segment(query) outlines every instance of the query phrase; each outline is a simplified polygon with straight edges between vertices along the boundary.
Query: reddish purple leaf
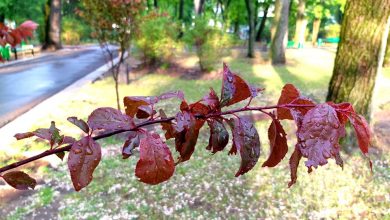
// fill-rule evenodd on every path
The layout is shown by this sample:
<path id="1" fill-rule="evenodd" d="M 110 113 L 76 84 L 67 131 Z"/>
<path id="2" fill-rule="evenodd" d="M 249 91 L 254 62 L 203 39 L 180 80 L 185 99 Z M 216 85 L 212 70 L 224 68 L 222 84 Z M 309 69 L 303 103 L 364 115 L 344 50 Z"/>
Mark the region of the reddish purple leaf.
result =
<path id="1" fill-rule="evenodd" d="M 344 137 L 345 135 L 345 129 L 338 119 L 337 114 L 334 108 L 327 104 L 319 104 L 305 115 L 301 126 L 298 130 L 297 134 L 299 142 L 298 145 L 303 156 L 309 159 L 305 163 L 308 168 L 321 166 L 326 164 L 328 158 L 335 157 L 339 152 L 339 138 Z"/>
<path id="2" fill-rule="evenodd" d="M 139 105 L 138 110 L 136 114 L 136 117 L 139 119 L 146 119 L 150 117 L 156 113 L 156 110 L 155 112 L 151 106 L 142 105 L 144 106 L 140 106 Z"/>
<path id="3" fill-rule="evenodd" d="M 171 152 L 166 144 L 163 142 L 158 134 L 147 134 L 147 136 L 140 141 L 140 158 L 136 166 L 135 174 L 140 180 L 142 182 L 153 185 L 166 181 L 173 175 L 175 168 L 174 161 Z"/>
<path id="4" fill-rule="evenodd" d="M 73 144 L 76 140 L 73 138 L 68 136 L 64 136 L 60 144 L 58 145 Z"/>
<path id="5" fill-rule="evenodd" d="M 278 102 L 278 105 L 290 104 L 293 105 L 316 105 L 311 100 L 305 97 L 301 96 L 299 91 L 291 84 L 286 84 L 283 88 L 281 95 Z M 309 110 L 313 108 L 314 107 L 293 107 L 289 108 L 279 108 L 277 109 L 277 113 L 278 119 L 282 120 L 285 119 L 293 120 L 293 117 L 290 111 L 292 109 L 293 109 L 302 113 L 302 115 L 305 115 Z"/>
<path id="6" fill-rule="evenodd" d="M 353 114 L 348 117 L 350 121 L 353 126 L 358 140 L 359 146 L 361 150 L 365 155 L 366 153 L 367 155 L 370 144 L 371 134 L 368 123 L 367 122 L 364 117 L 363 117 L 359 115 Z"/>
<path id="7" fill-rule="evenodd" d="M 88 124 L 91 128 L 93 130 L 104 130 L 109 131 L 124 130 L 128 130 L 134 128 L 134 123 L 132 118 L 127 115 L 123 114 L 122 113 L 122 112 L 116 109 L 106 107 L 108 108 L 99 108 L 92 112 L 88 119 Z"/>
<path id="8" fill-rule="evenodd" d="M 194 115 L 186 111 L 177 114 L 176 119 L 176 125 L 174 126 L 175 130 L 175 142 L 176 150 L 180 153 L 179 162 L 183 162 L 189 160 L 191 156 L 194 151 L 197 141 L 200 129 L 205 121 L 197 120 L 195 119 Z"/>
<path id="9" fill-rule="evenodd" d="M 8 184 L 14 188 L 20 190 L 28 190 L 29 188 L 34 189 L 37 183 L 35 179 L 32 178 L 27 174 L 21 171 L 12 171 L 3 175 L 3 178 L 7 183 Z"/>
<path id="10" fill-rule="evenodd" d="M 345 103 L 335 104 L 331 102 L 328 102 L 329 105 L 333 107 L 336 111 L 340 122 L 345 125 L 348 120 L 348 117 L 352 114 L 356 114 L 351 104 L 349 103 Z"/>
<path id="11" fill-rule="evenodd" d="M 210 108 L 212 112 L 219 112 L 220 110 L 220 103 L 219 98 L 215 91 L 211 88 L 210 89 L 210 93 L 203 97 L 202 101 Z"/>
<path id="12" fill-rule="evenodd" d="M 19 27 L 27 29 L 34 30 L 38 27 L 38 24 L 30 20 L 26 20 L 28 21 L 23 22 Z"/>
<path id="13" fill-rule="evenodd" d="M 350 103 L 343 103 L 339 104 L 329 103 L 332 107 L 334 107 L 337 112 L 337 115 L 340 121 L 344 124 L 349 120 L 350 122 L 353 126 L 358 140 L 359 146 L 361 150 L 365 155 L 366 153 L 367 155 L 370 144 L 371 136 L 371 132 L 368 124 L 364 117 L 361 116 L 357 114 Z"/>
<path id="14" fill-rule="evenodd" d="M 123 159 L 126 159 L 133 155 L 133 150 L 140 145 L 140 140 L 138 132 L 131 132 L 124 144 L 122 150 L 122 155 Z"/>
<path id="15" fill-rule="evenodd" d="M 32 132 L 28 132 L 24 133 L 18 133 L 13 136 L 18 140 L 20 140 L 28 138 L 35 136 L 36 135 Z"/>
<path id="16" fill-rule="evenodd" d="M 210 134 L 209 143 L 206 149 L 212 151 L 212 153 L 215 153 L 224 149 L 228 143 L 229 139 L 229 134 L 224 125 L 222 121 L 223 120 L 216 119 L 212 119 L 207 121 L 208 124 L 210 129 Z"/>
<path id="17" fill-rule="evenodd" d="M 92 181 L 93 177 L 93 173 L 95 169 L 98 165 L 101 159 L 101 150 L 100 145 L 96 142 L 89 136 L 87 136 L 78 141 L 73 144 L 68 157 L 68 166 L 73 184 L 76 191 L 80 191 L 81 189 L 85 187 Z"/>
<path id="18" fill-rule="evenodd" d="M 295 185 L 297 178 L 297 172 L 299 163 L 302 157 L 301 151 L 300 150 L 298 146 L 296 146 L 293 153 L 292 154 L 289 160 L 291 180 L 288 184 L 289 189 L 294 183 Z"/>
<path id="19" fill-rule="evenodd" d="M 237 177 L 247 172 L 253 168 L 256 164 L 259 158 L 260 154 L 260 145 L 261 145 L 258 133 L 256 129 L 252 123 L 248 119 L 244 118 L 239 119 L 230 119 L 228 122 L 232 129 L 233 139 L 233 146 L 231 152 L 232 153 L 239 151 L 241 158 L 241 163 L 240 168 L 235 175 Z"/>
<path id="20" fill-rule="evenodd" d="M 197 102 L 189 105 L 189 110 L 192 114 L 197 115 L 206 115 L 210 112 L 210 108 L 204 104 L 200 102 Z"/>
<path id="21" fill-rule="evenodd" d="M 78 127 L 87 134 L 89 133 L 89 127 L 87 123 L 84 120 L 80 119 L 76 118 L 78 117 L 69 117 L 67 120 Z"/>
<path id="22" fill-rule="evenodd" d="M 180 100 L 184 100 L 184 93 L 181 91 L 175 91 L 171 92 L 167 92 L 162 94 L 157 98 L 160 100 L 162 100 L 174 98 L 178 98 Z"/>
<path id="23" fill-rule="evenodd" d="M 242 78 L 235 74 L 231 72 L 228 66 L 224 63 L 223 72 L 222 94 L 221 95 L 221 107 L 228 106 L 239 102 L 248 98 L 252 96 L 252 94 L 251 90 L 249 86 Z"/>
<path id="24" fill-rule="evenodd" d="M 51 144 L 49 145 L 54 146 L 56 144 L 61 145 L 61 143 L 63 140 L 64 136 L 61 136 L 59 132 L 61 131 L 55 127 L 55 122 L 51 122 L 51 125 L 49 129 L 45 129 L 41 128 L 36 130 L 32 132 L 23 133 L 19 133 L 13 136 L 18 140 L 29 138 L 35 136 L 42 139 L 46 140 Z"/>
<path id="25" fill-rule="evenodd" d="M 168 140 L 175 137 L 175 130 L 171 121 L 167 122 L 165 122 L 161 123 L 161 125 L 163 130 L 166 131 L 165 136 L 166 139 Z M 166 119 L 167 117 L 165 113 L 161 108 L 159 112 L 161 119 Z"/>
<path id="26" fill-rule="evenodd" d="M 270 154 L 267 160 L 267 161 L 264 162 L 262 166 L 275 167 L 285 156 L 288 150 L 288 148 L 286 134 L 280 122 L 280 121 L 275 118 L 273 118 L 273 120 L 268 130 L 268 136 L 270 143 Z"/>
<path id="27" fill-rule="evenodd" d="M 124 103 L 126 114 L 132 118 L 136 115 L 139 110 L 138 108 L 141 106 L 148 106 L 152 104 L 153 103 L 157 102 L 157 98 L 155 97 L 140 96 L 136 97 L 125 97 L 124 99 Z"/>

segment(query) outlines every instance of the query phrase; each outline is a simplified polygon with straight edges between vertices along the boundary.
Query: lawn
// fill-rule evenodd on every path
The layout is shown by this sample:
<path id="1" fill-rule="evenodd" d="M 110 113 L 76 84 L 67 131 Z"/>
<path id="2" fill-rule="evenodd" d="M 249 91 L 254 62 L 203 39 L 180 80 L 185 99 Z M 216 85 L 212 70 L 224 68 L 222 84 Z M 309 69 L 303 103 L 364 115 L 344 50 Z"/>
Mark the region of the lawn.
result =
<path id="1" fill-rule="evenodd" d="M 175 174 L 169 181 L 154 187 L 139 182 L 134 175 L 134 168 L 137 161 L 137 155 L 125 160 L 120 159 L 121 139 L 115 137 L 102 141 L 104 157 L 96 171 L 92 184 L 78 193 L 73 191 L 65 162 L 54 168 L 42 168 L 36 172 L 36 176 L 42 176 L 44 181 L 33 194 L 17 198 L 7 205 L 2 204 L 0 214 L 7 219 L 55 218 L 68 219 L 248 219 L 266 218 L 271 219 L 320 219 L 324 218 L 357 219 L 390 219 L 389 203 L 390 175 L 389 165 L 390 157 L 388 152 L 373 156 L 374 172 L 370 172 L 367 160 L 357 151 L 350 155 L 342 154 L 345 162 L 344 171 L 332 161 L 326 167 L 320 167 L 309 175 L 301 162 L 298 181 L 292 188 L 288 189 L 289 173 L 288 160 L 284 160 L 276 169 L 261 168 L 262 162 L 266 160 L 269 150 L 267 132 L 269 121 L 260 121 L 256 123 L 262 142 L 262 151 L 258 165 L 249 173 L 238 178 L 233 177 L 240 164 L 240 156 L 228 156 L 226 151 L 211 155 L 206 149 L 208 138 L 208 129 L 202 129 L 195 152 L 190 161 L 179 165 L 176 169 Z M 288 66 L 273 67 L 260 61 L 245 58 L 239 53 L 233 53 L 223 58 L 230 66 L 233 71 L 237 72 L 251 84 L 266 88 L 266 92 L 253 103 L 257 105 L 263 105 L 275 103 L 284 84 L 293 83 L 306 95 L 317 101 L 324 101 L 333 66 L 334 53 L 326 50 L 305 49 L 305 50 L 288 50 Z M 62 131 L 68 134 L 79 134 L 77 129 L 70 126 L 65 117 L 75 115 L 85 119 L 94 108 L 105 106 L 115 106 L 113 82 L 108 78 L 85 86 L 75 96 L 52 108 L 46 117 L 37 119 L 36 127 L 47 127 L 51 120 L 55 120 Z M 139 77 L 128 85 L 121 85 L 121 95 L 156 95 L 166 91 L 183 90 L 187 100 L 191 102 L 198 100 L 212 87 L 220 92 L 221 82 L 217 77 L 202 76 L 198 79 L 185 79 L 168 75 L 151 73 Z M 47 147 L 40 143 L 26 142 L 14 144 L 22 151 L 37 151 Z M 159 104 L 170 115 L 177 111 L 178 102 L 170 101 Z M 289 138 L 289 147 L 294 145 L 294 125 L 284 122 Z M 390 70 L 386 69 L 384 75 L 384 79 L 390 79 Z M 173 141 L 168 141 L 168 145 L 174 150 Z M 379 99 L 384 100 L 383 94 Z M 385 87 L 379 91 L 386 91 Z M 52 160 L 59 160 L 53 156 Z M 288 155 L 292 152 L 290 148 Z"/>

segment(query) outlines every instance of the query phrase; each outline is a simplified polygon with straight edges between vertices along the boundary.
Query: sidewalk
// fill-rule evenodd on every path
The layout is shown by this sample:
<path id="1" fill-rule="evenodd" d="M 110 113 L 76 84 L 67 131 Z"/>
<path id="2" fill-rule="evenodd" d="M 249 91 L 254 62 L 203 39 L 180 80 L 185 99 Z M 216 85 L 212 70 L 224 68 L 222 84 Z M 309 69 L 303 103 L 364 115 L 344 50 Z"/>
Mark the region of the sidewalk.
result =
<path id="1" fill-rule="evenodd" d="M 36 118 L 44 117 L 48 109 L 51 109 L 52 106 L 56 106 L 61 104 L 65 100 L 78 95 L 78 91 L 83 87 L 81 86 L 91 83 L 101 76 L 109 70 L 111 66 L 108 62 L 99 68 L 83 77 L 64 89 L 32 108 L 28 111 L 7 124 L 0 128 L 0 138 L 1 142 L 0 147 L 0 151 L 7 152 L 7 154 L 11 155 L 19 151 L 11 148 L 12 144 L 16 141 L 14 137 L 15 133 L 20 132 L 24 132 L 29 131 L 36 121 Z M 116 63 L 120 60 L 117 58 L 113 61 Z M 25 156 L 31 156 L 30 154 Z"/>

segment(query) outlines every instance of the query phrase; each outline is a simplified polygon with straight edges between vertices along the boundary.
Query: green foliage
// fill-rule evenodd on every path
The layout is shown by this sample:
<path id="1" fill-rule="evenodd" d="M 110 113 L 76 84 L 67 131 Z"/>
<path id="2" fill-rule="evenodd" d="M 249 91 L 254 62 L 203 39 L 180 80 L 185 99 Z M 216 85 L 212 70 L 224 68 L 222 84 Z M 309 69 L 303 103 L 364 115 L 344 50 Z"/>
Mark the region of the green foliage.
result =
<path id="1" fill-rule="evenodd" d="M 164 63 L 168 63 L 178 49 L 180 49 L 180 45 L 176 39 L 179 32 L 179 27 L 175 22 L 171 20 L 170 16 L 166 13 L 162 13 L 155 11 L 153 11 L 148 14 L 142 17 L 135 43 L 137 47 L 141 52 L 145 63 L 152 64 L 161 62 Z"/>
<path id="2" fill-rule="evenodd" d="M 91 28 L 82 21 L 79 19 L 72 17 L 63 17 L 62 22 L 62 39 L 65 44 L 72 44 L 70 45 L 79 44 L 80 42 L 84 42 L 90 39 Z"/>
<path id="3" fill-rule="evenodd" d="M 331 24 L 333 25 L 326 26 L 325 29 L 326 32 L 325 33 L 326 38 L 334 38 L 339 37 L 341 28 L 341 25 L 337 24 Z"/>
<path id="4" fill-rule="evenodd" d="M 215 64 L 221 56 L 224 48 L 228 47 L 233 43 L 233 38 L 229 35 L 218 29 L 212 27 L 208 25 L 208 20 L 201 18 L 197 18 L 194 22 L 194 26 L 187 30 L 184 38 L 190 47 L 194 46 L 196 48 L 196 52 L 199 59 L 199 64 L 202 71 L 210 71 L 214 69 Z"/>

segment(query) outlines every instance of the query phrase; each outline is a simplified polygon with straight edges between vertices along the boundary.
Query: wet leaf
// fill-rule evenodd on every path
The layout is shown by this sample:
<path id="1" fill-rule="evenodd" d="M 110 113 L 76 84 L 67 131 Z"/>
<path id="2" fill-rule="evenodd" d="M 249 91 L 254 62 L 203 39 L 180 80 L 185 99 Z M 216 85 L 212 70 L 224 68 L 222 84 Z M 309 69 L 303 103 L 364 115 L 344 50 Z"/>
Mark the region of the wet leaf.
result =
<path id="1" fill-rule="evenodd" d="M 175 134 L 175 130 L 171 121 L 167 122 L 162 122 L 161 125 L 163 130 L 166 131 L 165 136 L 165 137 L 167 140 L 173 138 L 174 138 Z M 161 108 L 159 112 L 161 119 L 166 119 L 167 117 L 165 113 Z"/>
<path id="2" fill-rule="evenodd" d="M 73 144 L 68 156 L 68 166 L 73 184 L 76 191 L 80 191 L 81 189 L 85 187 L 92 181 L 93 177 L 93 173 L 99 163 L 101 159 L 101 150 L 100 145 L 96 142 L 89 136 L 87 136 L 78 141 Z"/>
<path id="3" fill-rule="evenodd" d="M 289 160 L 290 170 L 291 180 L 288 184 L 289 189 L 293 184 L 295 184 L 297 180 L 297 176 L 298 166 L 300 161 L 302 157 L 301 151 L 300 150 L 298 146 L 296 146 L 293 153 L 292 154 Z"/>
<path id="4" fill-rule="evenodd" d="M 207 95 L 203 97 L 202 101 L 210 108 L 212 112 L 219 112 L 220 110 L 220 103 L 219 98 L 215 91 L 211 88 L 210 87 L 210 91 Z"/>
<path id="5" fill-rule="evenodd" d="M 110 131 L 125 130 L 129 130 L 133 128 L 135 126 L 132 118 L 118 110 L 113 108 L 105 107 L 107 108 L 99 108 L 93 111 L 89 117 L 88 118 L 88 124 L 91 128 L 93 130 L 103 130 Z"/>
<path id="6" fill-rule="evenodd" d="M 142 182 L 153 185 L 158 184 L 167 180 L 173 175 L 175 168 L 174 161 L 171 152 L 166 144 L 163 142 L 158 134 L 150 134 L 148 133 L 146 137 L 141 139 L 140 144 L 140 158 L 136 166 L 135 174 L 140 180 Z"/>
<path id="7" fill-rule="evenodd" d="M 152 104 L 157 102 L 157 98 L 156 97 L 140 96 L 129 97 L 131 96 L 124 98 L 124 103 L 126 114 L 132 118 L 136 115 L 139 110 L 139 107 L 142 106 L 148 106 Z"/>
<path id="8" fill-rule="evenodd" d="M 338 142 L 340 138 L 345 136 L 345 129 L 338 119 L 337 114 L 334 108 L 327 104 L 320 104 L 308 112 L 304 117 L 301 128 L 299 128 L 297 134 L 299 142 L 298 145 L 303 156 L 309 159 L 305 163 L 308 168 L 321 166 L 327 164 L 327 159 L 331 157 L 336 157 L 340 150 Z"/>
<path id="9" fill-rule="evenodd" d="M 204 104 L 200 102 L 197 102 L 189 105 L 189 110 L 192 114 L 197 115 L 206 115 L 210 112 L 210 108 Z"/>
<path id="10" fill-rule="evenodd" d="M 56 144 L 57 144 L 60 146 L 63 141 L 64 136 L 61 136 L 60 134 L 60 130 L 56 128 L 55 123 L 56 122 L 51 122 L 51 125 L 49 129 L 40 128 L 32 132 L 20 133 L 14 135 L 14 137 L 18 140 L 20 140 L 28 138 L 35 136 L 39 138 L 43 139 L 49 142 L 52 147 Z"/>
<path id="11" fill-rule="evenodd" d="M 359 147 L 363 154 L 367 154 L 370 146 L 371 135 L 371 131 L 370 130 L 369 125 L 365 118 L 360 115 L 357 114 L 350 103 L 343 103 L 339 104 L 329 103 L 332 107 L 334 107 L 337 112 L 337 115 L 339 119 L 342 123 L 343 125 L 349 120 L 352 125 L 354 128 L 356 136 L 358 140 Z"/>
<path id="12" fill-rule="evenodd" d="M 371 134 L 369 126 L 367 122 L 364 117 L 363 117 L 359 115 L 353 114 L 348 117 L 350 121 L 354 128 L 358 141 L 358 142 L 360 149 L 363 153 L 363 154 L 367 154 L 369 149 L 370 144 Z"/>
<path id="13" fill-rule="evenodd" d="M 35 136 L 33 132 L 28 132 L 24 133 L 18 133 L 13 136 L 18 140 L 26 139 L 31 137 Z"/>
<path id="14" fill-rule="evenodd" d="M 124 144 L 122 150 L 122 155 L 123 159 L 126 159 L 133 155 L 133 150 L 140 145 L 140 140 L 138 132 L 131 132 Z"/>
<path id="15" fill-rule="evenodd" d="M 273 118 L 273 120 L 268 130 L 268 136 L 270 143 L 270 154 L 267 160 L 267 161 L 264 162 L 262 166 L 275 167 L 285 156 L 288 150 L 288 148 L 286 134 L 280 122 L 280 121 L 275 118 Z"/>
<path id="16" fill-rule="evenodd" d="M 229 139 L 229 134 L 224 125 L 222 121 L 223 120 L 216 119 L 212 119 L 207 121 L 208 124 L 210 129 L 210 134 L 209 143 L 206 149 L 212 151 L 212 153 L 215 153 L 224 149 L 228 143 Z"/>
<path id="17" fill-rule="evenodd" d="M 34 189 L 37 183 L 35 179 L 32 178 L 27 174 L 21 171 L 12 171 L 3 175 L 3 179 L 11 186 L 16 189 L 21 190 L 28 190 L 29 188 Z"/>
<path id="18" fill-rule="evenodd" d="M 315 105 L 314 102 L 307 98 L 300 95 L 300 92 L 291 84 L 286 84 L 283 88 L 281 95 L 278 102 L 278 105 L 288 104 L 295 105 Z M 300 112 L 304 116 L 308 111 L 314 107 L 315 106 L 312 107 L 299 107 L 283 108 L 279 108 L 277 109 L 277 113 L 278 119 L 282 120 L 285 119 L 293 120 L 293 117 L 290 111 L 293 109 Z"/>
<path id="19" fill-rule="evenodd" d="M 232 105 L 248 98 L 252 96 L 252 93 L 250 87 L 242 78 L 235 74 L 231 72 L 228 66 L 224 63 L 223 72 L 223 80 L 222 87 L 221 100 L 221 104 L 220 102 L 221 107 Z"/>
<path id="20" fill-rule="evenodd" d="M 244 118 L 238 119 L 230 119 L 228 124 L 232 127 L 233 141 L 233 147 L 231 147 L 235 149 L 230 151 L 233 152 L 235 151 L 240 153 L 241 159 L 241 163 L 240 168 L 235 175 L 237 177 L 247 172 L 253 168 L 256 164 L 259 158 L 260 154 L 260 145 L 261 145 L 258 133 L 256 129 L 252 123 L 248 119 Z"/>
<path id="21" fill-rule="evenodd" d="M 67 120 L 78 127 L 87 134 L 89 133 L 89 127 L 87 123 L 84 120 L 80 119 L 76 118 L 78 117 L 69 117 Z"/>
<path id="22" fill-rule="evenodd" d="M 64 136 L 60 144 L 58 145 L 73 144 L 76 140 L 73 138 L 68 136 Z"/>
<path id="23" fill-rule="evenodd" d="M 160 100 L 162 100 L 174 98 L 178 98 L 180 100 L 184 100 L 184 93 L 181 91 L 174 91 L 170 92 L 167 92 L 162 94 L 157 98 Z"/>
<path id="24" fill-rule="evenodd" d="M 179 162 L 183 162 L 189 160 L 191 156 L 194 151 L 197 141 L 199 133 L 199 131 L 205 121 L 196 120 L 194 116 L 190 112 L 184 111 L 186 112 L 181 112 L 177 114 L 175 119 L 177 124 L 174 126 L 175 130 L 175 142 L 176 150 L 180 153 Z"/>

